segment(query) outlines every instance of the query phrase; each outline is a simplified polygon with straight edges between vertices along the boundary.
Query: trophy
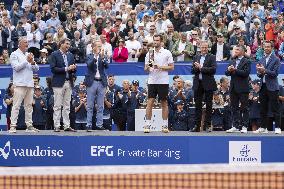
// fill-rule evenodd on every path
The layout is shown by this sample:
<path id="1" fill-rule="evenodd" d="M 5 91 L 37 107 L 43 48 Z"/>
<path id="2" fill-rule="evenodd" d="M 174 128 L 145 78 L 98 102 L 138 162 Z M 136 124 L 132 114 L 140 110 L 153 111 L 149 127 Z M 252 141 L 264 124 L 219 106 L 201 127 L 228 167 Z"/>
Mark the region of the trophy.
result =
<path id="1" fill-rule="evenodd" d="M 155 63 L 154 60 L 154 48 L 150 48 L 149 51 L 149 60 L 148 65 L 149 67 L 153 67 Z"/>

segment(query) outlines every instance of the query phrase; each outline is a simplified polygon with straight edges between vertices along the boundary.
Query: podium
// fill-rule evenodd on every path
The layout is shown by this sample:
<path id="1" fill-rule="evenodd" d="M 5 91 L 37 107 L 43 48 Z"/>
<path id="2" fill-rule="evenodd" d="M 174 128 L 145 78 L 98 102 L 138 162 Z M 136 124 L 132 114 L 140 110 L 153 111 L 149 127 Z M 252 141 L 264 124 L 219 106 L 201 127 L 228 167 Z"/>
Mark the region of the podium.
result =
<path id="1" fill-rule="evenodd" d="M 135 131 L 143 131 L 146 124 L 146 109 L 135 109 Z M 152 114 L 151 127 L 151 131 L 161 131 L 163 122 L 162 121 L 162 109 L 158 108 L 160 109 L 153 109 Z"/>

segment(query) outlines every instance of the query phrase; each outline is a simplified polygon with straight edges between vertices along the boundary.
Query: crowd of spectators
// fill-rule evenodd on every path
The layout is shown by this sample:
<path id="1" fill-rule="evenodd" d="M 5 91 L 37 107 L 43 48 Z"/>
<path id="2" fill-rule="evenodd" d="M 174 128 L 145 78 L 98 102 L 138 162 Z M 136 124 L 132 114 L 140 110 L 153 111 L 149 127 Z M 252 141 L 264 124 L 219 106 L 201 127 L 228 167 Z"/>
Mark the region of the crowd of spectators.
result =
<path id="1" fill-rule="evenodd" d="M 58 48 L 58 42 L 64 38 L 72 39 L 72 47 L 70 51 L 75 54 L 76 62 L 83 63 L 87 54 L 91 52 L 91 42 L 98 40 L 102 40 L 105 51 L 114 62 L 144 62 L 146 53 L 153 43 L 152 36 L 156 33 L 162 34 L 164 38 L 164 47 L 172 52 L 176 61 L 190 61 L 199 51 L 199 40 L 208 40 L 212 53 L 216 53 L 218 61 L 229 60 L 233 55 L 233 47 L 240 43 L 246 46 L 246 54 L 248 58 L 259 60 L 263 55 L 262 43 L 265 39 L 274 41 L 276 54 L 282 59 L 284 58 L 284 34 L 283 25 L 284 21 L 283 10 L 283 2 L 278 0 L 235 0 L 210 0 L 175 0 L 171 1 L 153 0 L 104 0 L 98 1 L 44 0 L 19 0 L 6 8 L 4 2 L 0 2 L 0 13 L 1 17 L 0 30 L 0 64 L 9 64 L 9 54 L 17 48 L 19 36 L 27 36 L 29 44 L 29 51 L 33 53 L 39 64 L 48 64 L 48 55 Z M 221 45 L 225 45 L 224 51 L 217 48 Z"/>
<path id="2" fill-rule="evenodd" d="M 275 0 L 235 0 L 210 0 L 179 0 L 173 1 L 151 0 L 102 0 L 98 1 L 90 0 L 84 1 L 70 0 L 24 0 L 14 2 L 10 7 L 0 2 L 0 65 L 9 64 L 9 54 L 18 48 L 18 39 L 22 36 L 27 36 L 30 51 L 34 54 L 35 59 L 38 64 L 48 64 L 48 56 L 54 51 L 58 49 L 58 42 L 67 37 L 72 41 L 70 50 L 75 56 L 75 62 L 85 64 L 85 58 L 92 50 L 92 43 L 100 40 L 107 56 L 114 62 L 144 62 L 146 55 L 153 44 L 153 36 L 157 33 L 163 35 L 163 46 L 172 52 L 175 61 L 191 61 L 193 57 L 200 52 L 199 41 L 208 40 L 211 53 L 216 56 L 217 61 L 227 61 L 234 57 L 234 46 L 240 44 L 246 47 L 245 56 L 253 60 L 260 60 L 264 55 L 262 43 L 266 40 L 274 41 L 274 52 L 280 59 L 284 59 L 284 2 Z M 147 100 L 147 90 L 139 87 L 139 81 L 123 81 L 122 86 L 114 85 L 112 76 L 108 76 L 109 84 L 106 96 L 104 117 L 106 121 L 105 128 L 110 128 L 113 119 L 117 125 L 119 130 L 125 130 L 128 124 L 133 130 L 133 121 L 127 116 Z M 179 77 L 169 92 L 170 115 L 169 120 L 172 130 L 187 130 L 191 127 L 190 123 L 193 115 L 187 115 L 186 126 L 181 128 L 181 121 L 186 121 L 177 115 L 184 110 L 189 110 L 194 101 L 189 81 L 185 82 Z M 43 89 L 36 83 L 33 121 L 38 129 L 52 129 L 52 89 L 50 85 L 51 78 L 47 78 L 47 88 Z M 224 119 L 231 111 L 223 107 L 229 106 L 228 87 L 228 79 L 222 78 L 219 84 L 219 91 L 214 94 L 215 108 L 221 105 L 222 109 L 214 110 L 213 117 L 213 124 L 222 129 L 228 128 L 229 120 Z M 85 85 L 83 81 L 73 89 L 70 118 L 75 128 L 79 129 L 84 127 L 86 108 L 86 94 Z M 9 108 L 12 104 L 13 85 L 9 84 L 5 100 Z M 252 86 L 252 92 L 249 99 L 254 99 L 253 89 L 257 90 L 257 81 L 253 81 Z M 25 122 L 20 123 L 23 118 L 19 117 L 19 126 Z M 179 123 L 180 127 L 176 128 L 175 123 Z M 35 77 L 36 82 L 39 78 Z"/>

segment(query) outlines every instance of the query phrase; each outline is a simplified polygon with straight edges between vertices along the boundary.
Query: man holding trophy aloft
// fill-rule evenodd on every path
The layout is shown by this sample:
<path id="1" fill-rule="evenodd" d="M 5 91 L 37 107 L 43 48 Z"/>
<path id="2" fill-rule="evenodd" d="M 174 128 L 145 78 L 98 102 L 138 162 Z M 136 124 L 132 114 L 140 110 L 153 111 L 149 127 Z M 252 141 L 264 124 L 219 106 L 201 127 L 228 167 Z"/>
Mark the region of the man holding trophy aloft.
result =
<path id="1" fill-rule="evenodd" d="M 151 128 L 151 124 L 152 110 L 155 99 L 158 94 L 159 99 L 161 102 L 163 123 L 162 128 L 162 132 L 169 133 L 168 124 L 168 104 L 167 100 L 169 85 L 169 77 L 168 72 L 174 69 L 174 63 L 172 55 L 170 51 L 162 47 L 162 41 L 163 37 L 159 34 L 153 35 L 154 45 L 154 49 L 150 49 L 146 56 L 145 61 L 145 65 L 144 70 L 149 72 L 148 83 L 148 98 L 146 110 L 146 124 L 144 128 L 144 133 L 149 133 Z"/>

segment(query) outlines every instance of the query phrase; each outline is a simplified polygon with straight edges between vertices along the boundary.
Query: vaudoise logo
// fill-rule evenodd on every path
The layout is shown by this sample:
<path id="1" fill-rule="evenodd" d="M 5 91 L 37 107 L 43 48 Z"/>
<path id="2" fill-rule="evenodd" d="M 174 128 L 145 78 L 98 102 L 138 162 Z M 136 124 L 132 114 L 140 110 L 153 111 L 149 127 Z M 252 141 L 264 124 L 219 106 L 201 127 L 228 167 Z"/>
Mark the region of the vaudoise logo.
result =
<path id="1" fill-rule="evenodd" d="M 229 163 L 232 164 L 256 164 L 261 163 L 261 142 L 259 141 L 230 141 L 229 144 Z"/>
<path id="2" fill-rule="evenodd" d="M 44 148 L 39 146 L 38 145 L 33 147 L 27 148 L 18 148 L 16 147 L 14 148 L 11 142 L 12 141 L 7 141 L 4 147 L 0 147 L 0 159 L 1 157 L 6 160 L 10 157 L 13 156 L 17 158 L 32 157 L 45 157 L 56 158 L 60 158 L 64 156 L 64 154 L 63 150 L 59 149 L 60 150 L 54 149 L 53 149 L 50 147 L 49 146 Z"/>

